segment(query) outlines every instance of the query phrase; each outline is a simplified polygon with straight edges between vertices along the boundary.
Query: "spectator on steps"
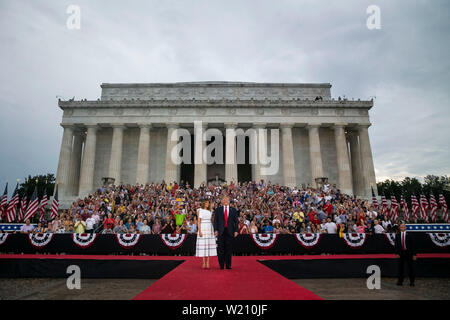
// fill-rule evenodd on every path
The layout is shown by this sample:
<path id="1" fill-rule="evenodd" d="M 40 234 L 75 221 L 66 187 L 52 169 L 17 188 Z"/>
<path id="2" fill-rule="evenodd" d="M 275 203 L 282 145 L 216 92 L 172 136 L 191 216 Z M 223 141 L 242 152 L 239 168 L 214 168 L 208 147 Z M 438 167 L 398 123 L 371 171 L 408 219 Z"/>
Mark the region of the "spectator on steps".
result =
<path id="1" fill-rule="evenodd" d="M 326 232 L 329 234 L 336 234 L 337 232 L 337 228 L 336 223 L 331 220 L 331 217 L 328 217 L 326 222 L 325 225 Z"/>
<path id="2" fill-rule="evenodd" d="M 75 230 L 75 233 L 81 234 L 85 233 L 86 223 L 86 222 L 81 219 L 81 217 L 79 217 L 79 219 L 75 222 L 74 226 Z"/>
<path id="3" fill-rule="evenodd" d="M 128 230 L 125 225 L 124 227 L 123 220 L 120 220 L 119 224 L 114 227 L 113 229 L 113 233 L 119 234 L 121 233 L 123 234 L 128 233 Z"/>

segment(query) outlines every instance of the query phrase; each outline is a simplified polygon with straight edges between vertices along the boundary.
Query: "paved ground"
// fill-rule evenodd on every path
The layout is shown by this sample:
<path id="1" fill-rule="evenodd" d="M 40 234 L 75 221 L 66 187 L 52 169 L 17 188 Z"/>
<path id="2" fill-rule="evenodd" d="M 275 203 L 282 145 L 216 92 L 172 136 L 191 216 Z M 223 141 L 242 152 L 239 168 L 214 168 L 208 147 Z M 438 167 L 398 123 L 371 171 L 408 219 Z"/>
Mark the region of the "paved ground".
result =
<path id="1" fill-rule="evenodd" d="M 437 300 L 450 300 L 450 279 L 424 278 L 417 278 L 414 288 L 409 286 L 409 280 L 406 280 L 402 286 L 396 286 L 397 279 L 393 278 L 381 278 L 381 289 L 368 290 L 366 283 L 366 279 L 357 278 L 355 279 L 306 279 L 292 280 L 296 283 L 313 292 L 323 298 L 333 300 L 339 299 L 350 300 L 426 300 L 430 299 Z"/>
<path id="2" fill-rule="evenodd" d="M 148 279 L 83 279 L 81 283 L 81 290 L 69 290 L 66 285 L 66 279 L 29 278 L 31 279 L 0 279 L 0 300 L 10 299 L 21 300 L 130 300 L 157 280 Z M 361 300 L 418 300 L 427 299 L 450 300 L 450 279 L 418 278 L 415 287 L 409 287 L 407 280 L 403 287 L 396 286 L 396 278 L 382 278 L 380 290 L 368 290 L 366 284 L 366 279 L 306 279 L 292 280 L 295 282 L 325 299 Z"/>
<path id="3" fill-rule="evenodd" d="M 76 289 L 68 290 L 66 283 L 66 279 L 29 278 L 27 279 L 0 279 L 0 300 L 10 299 L 17 300 L 129 300 L 133 298 L 157 280 L 145 279 L 82 279 L 80 291 Z"/>

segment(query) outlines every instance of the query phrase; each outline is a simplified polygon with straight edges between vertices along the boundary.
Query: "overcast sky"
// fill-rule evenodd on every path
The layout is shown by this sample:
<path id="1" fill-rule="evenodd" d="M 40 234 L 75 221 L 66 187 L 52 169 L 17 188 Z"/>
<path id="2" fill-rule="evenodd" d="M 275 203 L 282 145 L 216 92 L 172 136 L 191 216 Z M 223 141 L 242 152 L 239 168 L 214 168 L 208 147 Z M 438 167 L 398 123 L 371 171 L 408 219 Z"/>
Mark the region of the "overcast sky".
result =
<path id="1" fill-rule="evenodd" d="M 369 112 L 373 126 L 369 129 L 377 181 L 389 178 L 400 179 L 406 176 L 422 177 L 428 174 L 450 175 L 450 95 L 450 1 L 436 1 L 328 1 L 194 0 L 124 1 L 0 0 L 0 6 L 0 138 L 0 192 L 3 192 L 5 181 L 9 181 L 11 193 L 17 178 L 23 179 L 26 175 L 56 173 L 62 134 L 61 122 L 62 112 L 58 107 L 56 96 L 95 99 L 100 98 L 100 83 L 206 81 L 298 82 L 331 82 L 332 97 L 342 96 L 365 99 L 375 96 L 374 108 Z M 81 8 L 81 30 L 68 30 L 66 9 L 72 3 Z M 368 5 L 378 5 L 381 11 L 381 30 L 369 30 L 366 25 Z"/>

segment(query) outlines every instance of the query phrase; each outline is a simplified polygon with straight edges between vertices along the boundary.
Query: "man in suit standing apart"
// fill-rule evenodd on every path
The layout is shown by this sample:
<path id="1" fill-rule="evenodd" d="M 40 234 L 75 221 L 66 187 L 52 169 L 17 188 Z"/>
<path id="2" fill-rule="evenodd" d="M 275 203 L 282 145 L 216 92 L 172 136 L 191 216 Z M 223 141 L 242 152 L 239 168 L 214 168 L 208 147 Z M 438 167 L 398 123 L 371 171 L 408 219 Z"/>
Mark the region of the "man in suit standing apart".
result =
<path id="1" fill-rule="evenodd" d="M 233 240 L 238 234 L 238 227 L 239 223 L 238 218 L 238 211 L 234 208 L 229 206 L 229 198 L 226 194 L 222 199 L 222 206 L 215 209 L 214 214 L 214 228 L 215 234 L 218 240 L 218 257 L 220 269 L 224 269 L 224 264 L 227 269 L 231 269 L 232 245 Z"/>
<path id="2" fill-rule="evenodd" d="M 405 260 L 408 265 L 410 282 L 410 286 L 414 286 L 415 277 L 414 270 L 414 262 L 417 258 L 413 239 L 411 235 L 407 235 L 406 229 L 406 225 L 402 222 L 399 227 L 400 231 L 397 235 L 395 239 L 395 251 L 399 258 L 398 275 L 398 280 L 397 285 L 403 285 L 404 272 L 404 268 Z"/>

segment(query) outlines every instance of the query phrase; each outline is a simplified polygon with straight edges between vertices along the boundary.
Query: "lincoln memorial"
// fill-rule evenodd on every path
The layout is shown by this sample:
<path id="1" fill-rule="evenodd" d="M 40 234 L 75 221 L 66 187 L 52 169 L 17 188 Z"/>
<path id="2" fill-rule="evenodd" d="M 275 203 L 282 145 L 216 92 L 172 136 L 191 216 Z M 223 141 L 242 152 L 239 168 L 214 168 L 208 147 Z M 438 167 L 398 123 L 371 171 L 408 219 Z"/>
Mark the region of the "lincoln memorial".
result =
<path id="1" fill-rule="evenodd" d="M 330 184 L 335 184 L 342 192 L 367 198 L 371 197 L 371 187 L 377 193 L 375 174 L 368 129 L 370 125 L 369 113 L 374 101 L 351 100 L 331 97 L 331 84 L 221 82 L 180 82 L 182 83 L 102 84 L 101 98 L 96 100 L 59 100 L 59 106 L 63 111 L 62 124 L 63 134 L 56 180 L 62 207 L 66 207 L 78 197 L 84 197 L 99 187 L 108 179 L 116 184 L 139 184 L 181 181 L 189 182 L 191 186 L 197 187 L 203 184 L 237 181 L 266 181 L 290 187 L 315 186 L 326 178 Z M 212 152 L 217 161 L 213 163 L 202 161 L 203 152 L 213 143 L 219 141 L 225 148 Z M 268 158 L 279 163 L 273 171 L 267 170 L 270 165 L 259 157 L 258 148 L 266 149 Z M 180 149 L 181 142 L 191 141 L 189 148 Z M 174 161 L 174 155 L 180 157 L 185 161 Z M 216 134 L 212 139 L 206 132 L 212 132 Z M 178 136 L 179 131 L 184 132 L 184 136 Z"/>

